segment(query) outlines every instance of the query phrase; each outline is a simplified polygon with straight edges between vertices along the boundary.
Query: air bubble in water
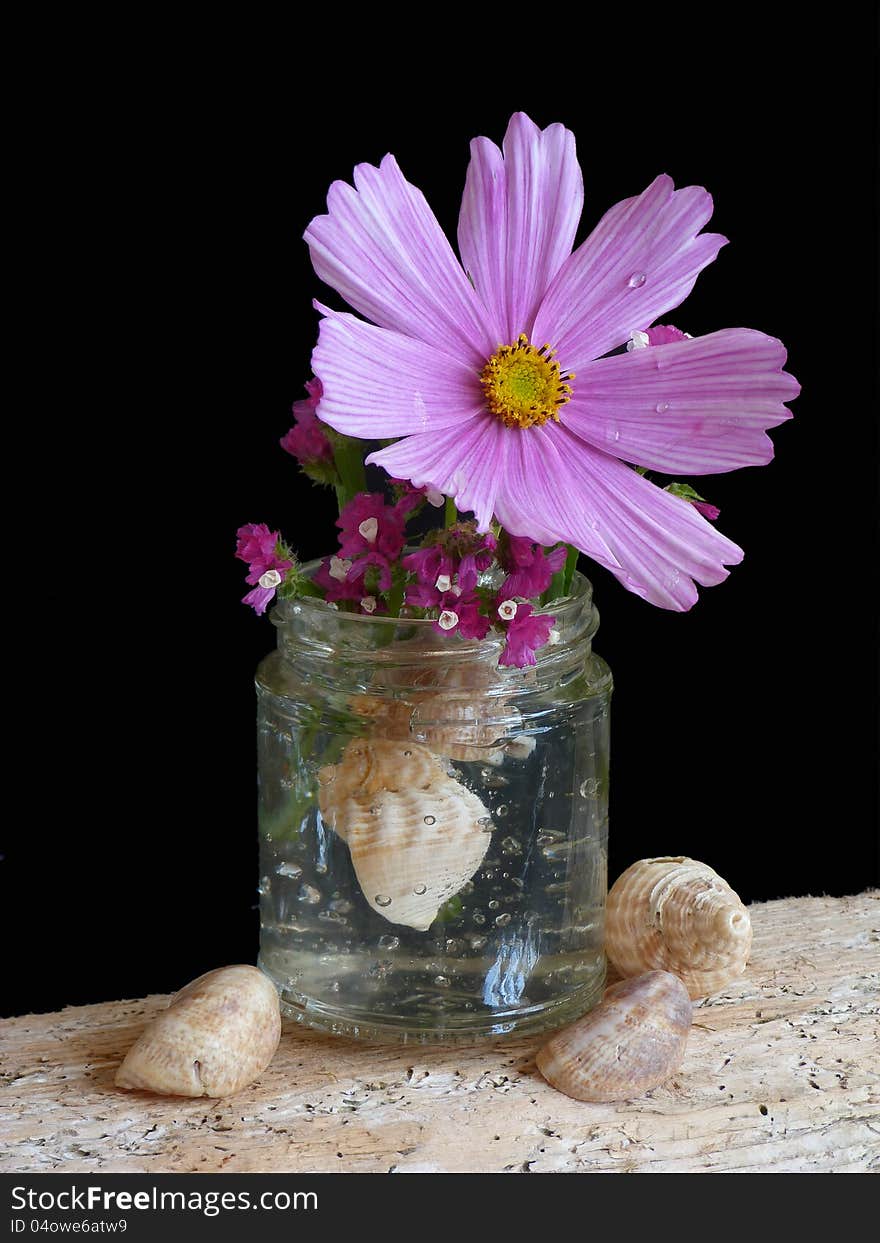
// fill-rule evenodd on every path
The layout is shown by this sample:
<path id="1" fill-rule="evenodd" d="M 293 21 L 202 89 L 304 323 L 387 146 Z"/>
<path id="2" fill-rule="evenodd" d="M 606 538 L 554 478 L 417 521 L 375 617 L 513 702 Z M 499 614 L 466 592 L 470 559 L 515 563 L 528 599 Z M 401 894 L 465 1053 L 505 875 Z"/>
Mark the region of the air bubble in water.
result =
<path id="1" fill-rule="evenodd" d="M 391 935 L 383 935 L 378 940 L 378 946 L 383 949 L 389 950 L 393 950 L 399 947 L 400 943 L 399 937 Z"/>
<path id="2" fill-rule="evenodd" d="M 284 877 L 293 878 L 297 878 L 302 875 L 302 869 L 299 865 L 291 863 L 282 863 L 275 869 L 277 874 Z"/>
<path id="3" fill-rule="evenodd" d="M 511 915 L 508 913 L 504 913 L 497 916 L 495 920 L 496 926 L 503 927 L 509 924 L 511 920 Z"/>
<path id="4" fill-rule="evenodd" d="M 503 854 L 510 856 L 522 854 L 523 849 L 522 844 L 510 836 L 502 840 L 501 847 Z"/>
<path id="5" fill-rule="evenodd" d="M 505 817 L 508 813 L 508 806 L 505 804 L 501 804 L 496 810 L 496 815 L 500 818 Z"/>
<path id="6" fill-rule="evenodd" d="M 589 778 L 580 784 L 579 791 L 582 798 L 592 798 L 596 796 L 599 788 L 599 781 L 595 778 Z"/>
<path id="7" fill-rule="evenodd" d="M 308 904 L 314 905 L 320 903 L 322 896 L 320 890 L 313 886 L 307 884 L 303 884 L 298 893 L 299 900 Z"/>

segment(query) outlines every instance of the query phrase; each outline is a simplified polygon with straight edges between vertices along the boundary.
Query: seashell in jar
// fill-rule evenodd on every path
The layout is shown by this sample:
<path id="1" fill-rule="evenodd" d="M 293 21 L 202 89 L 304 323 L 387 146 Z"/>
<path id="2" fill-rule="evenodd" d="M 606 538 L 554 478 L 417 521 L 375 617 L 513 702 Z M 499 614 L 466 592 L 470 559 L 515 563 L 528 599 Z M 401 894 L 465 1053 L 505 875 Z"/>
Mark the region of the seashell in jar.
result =
<path id="1" fill-rule="evenodd" d="M 694 1000 L 715 992 L 744 972 L 751 944 L 752 930 L 748 911 L 731 887 L 707 865 L 686 857 L 659 857 L 637 861 L 617 879 L 607 895 L 605 945 L 607 956 L 624 978 L 654 969 L 669 971 L 680 977 Z"/>
<path id="2" fill-rule="evenodd" d="M 388 921 L 423 931 L 429 928 L 441 906 L 468 882 L 486 855 L 493 826 L 487 809 L 477 796 L 445 772 L 445 764 L 427 748 L 415 743 L 357 739 L 347 745 L 339 763 L 319 772 L 319 808 L 326 823 L 348 844 L 358 883 L 370 907 Z"/>
<path id="3" fill-rule="evenodd" d="M 535 1060 L 542 1075 L 554 1088 L 578 1100 L 596 1102 L 631 1100 L 664 1083 L 682 1063 L 692 1019 L 692 1005 L 682 981 L 667 971 L 653 971 L 609 987 L 601 1003 L 581 1019 L 555 1034 L 539 1051 Z"/>
<path id="4" fill-rule="evenodd" d="M 424 654 L 424 639 L 412 649 L 414 663 L 379 672 L 367 693 L 352 698 L 351 707 L 360 717 L 374 719 L 376 731 L 385 737 L 418 741 L 444 757 L 458 761 L 500 764 L 505 756 L 501 746 L 507 736 L 520 730 L 522 722 L 519 712 L 509 706 L 509 692 L 499 676 L 496 657 L 453 661 L 448 664 L 424 666 L 419 664 L 419 656 Z"/>
<path id="5" fill-rule="evenodd" d="M 222 1097 L 236 1093 L 252 1082 L 269 1064 L 280 1041 L 281 1025 L 278 993 L 269 979 L 257 968 L 247 965 L 235 965 L 211 971 L 196 979 L 173 996 L 167 1008 L 151 1021 L 127 1054 L 114 1079 L 118 1087 L 192 1097 Z"/>

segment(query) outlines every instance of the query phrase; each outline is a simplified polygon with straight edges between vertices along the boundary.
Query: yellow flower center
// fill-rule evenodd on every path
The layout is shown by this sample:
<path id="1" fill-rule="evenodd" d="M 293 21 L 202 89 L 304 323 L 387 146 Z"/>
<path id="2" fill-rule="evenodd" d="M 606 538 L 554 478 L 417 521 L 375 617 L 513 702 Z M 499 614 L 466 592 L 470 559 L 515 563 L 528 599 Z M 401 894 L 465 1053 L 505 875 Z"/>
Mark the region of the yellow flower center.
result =
<path id="1" fill-rule="evenodd" d="M 547 343 L 538 348 L 530 344 L 526 335 L 522 333 L 513 345 L 500 345 L 484 366 L 480 376 L 488 407 L 506 426 L 522 428 L 543 424 L 550 419 L 559 421 L 558 408 L 568 401 L 572 390 L 567 381 L 574 378 L 574 373 L 563 373 L 554 358 L 555 352 Z"/>

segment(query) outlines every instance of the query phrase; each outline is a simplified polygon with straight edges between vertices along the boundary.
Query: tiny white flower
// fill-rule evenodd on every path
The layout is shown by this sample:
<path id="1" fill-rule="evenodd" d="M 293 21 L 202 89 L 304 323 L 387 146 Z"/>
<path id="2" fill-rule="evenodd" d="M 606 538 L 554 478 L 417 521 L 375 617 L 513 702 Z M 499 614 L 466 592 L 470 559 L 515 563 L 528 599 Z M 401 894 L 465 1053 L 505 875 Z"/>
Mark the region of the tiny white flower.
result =
<path id="1" fill-rule="evenodd" d="M 362 537 L 370 544 L 375 543 L 378 531 L 378 520 L 374 517 L 369 517 L 359 524 L 358 530 Z"/>
<path id="2" fill-rule="evenodd" d="M 366 596 L 360 600 L 360 605 L 364 611 L 371 614 L 376 610 L 377 602 L 374 596 Z"/>
<path id="3" fill-rule="evenodd" d="M 630 339 L 627 343 L 626 347 L 627 351 L 631 351 L 649 347 L 649 338 L 647 333 L 643 331 L 635 331 L 630 334 Z"/>
<path id="4" fill-rule="evenodd" d="M 446 630 L 451 630 L 458 624 L 459 620 L 458 616 L 453 610 L 443 610 L 439 616 L 438 623 L 441 629 Z"/>
<path id="5" fill-rule="evenodd" d="M 337 556 L 332 556 L 330 561 L 329 576 L 343 583 L 347 580 L 347 576 L 352 564 L 351 560 L 347 559 L 343 559 Z"/>
<path id="6" fill-rule="evenodd" d="M 432 488 L 428 488 L 426 491 L 426 500 L 434 507 L 438 508 L 443 506 L 445 502 L 443 494 L 436 489 Z"/>
<path id="7" fill-rule="evenodd" d="M 436 589 L 442 593 L 449 592 L 452 586 L 450 577 L 446 574 L 438 576 L 435 585 Z"/>
<path id="8" fill-rule="evenodd" d="M 261 588 L 268 589 L 273 589 L 278 587 L 282 581 L 282 576 L 277 569 L 269 569 L 258 579 L 258 584 Z"/>
<path id="9" fill-rule="evenodd" d="M 561 635 L 559 629 L 554 628 L 549 631 L 548 642 L 551 646 L 559 643 L 561 639 Z"/>
<path id="10" fill-rule="evenodd" d="M 517 610 L 517 605 L 514 600 L 508 599 L 500 604 L 498 608 L 498 614 L 501 619 L 505 621 L 511 621 L 516 616 Z"/>

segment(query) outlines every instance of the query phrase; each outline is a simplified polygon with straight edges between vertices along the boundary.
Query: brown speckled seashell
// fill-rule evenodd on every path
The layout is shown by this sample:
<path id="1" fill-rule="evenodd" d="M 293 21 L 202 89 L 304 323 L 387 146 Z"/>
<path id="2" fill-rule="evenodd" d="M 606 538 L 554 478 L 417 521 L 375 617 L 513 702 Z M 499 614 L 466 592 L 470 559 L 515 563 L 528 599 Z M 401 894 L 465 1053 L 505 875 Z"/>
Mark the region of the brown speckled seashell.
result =
<path id="1" fill-rule="evenodd" d="M 353 697 L 349 706 L 360 716 L 375 722 L 375 732 L 386 738 L 417 741 L 450 760 L 499 764 L 503 759 L 503 744 L 506 736 L 521 729 L 521 718 L 518 712 L 508 706 L 509 692 L 501 681 L 495 661 L 475 659 L 420 667 L 408 666 L 381 671 L 367 693 Z"/>
<path id="2" fill-rule="evenodd" d="M 360 888 L 372 909 L 390 922 L 424 931 L 432 924 L 441 905 L 456 894 L 477 870 L 488 848 L 494 826 L 485 805 L 473 792 L 447 774 L 444 762 L 420 744 L 357 739 L 348 745 L 338 765 L 325 767 L 319 774 L 319 807 L 324 820 L 348 845 Z"/>
<path id="3" fill-rule="evenodd" d="M 602 1002 L 580 1020 L 556 1033 L 537 1053 L 536 1062 L 541 1073 L 554 1088 L 577 1100 L 596 1102 L 632 1100 L 668 1080 L 681 1064 L 692 1020 L 692 1004 L 680 979 L 668 972 L 654 971 L 609 987 Z"/>
<path id="4" fill-rule="evenodd" d="M 319 804 L 323 817 L 332 824 L 335 809 L 343 800 L 353 796 L 363 797 L 387 790 L 391 791 L 424 789 L 446 774 L 446 766 L 441 758 L 425 747 L 405 740 L 374 738 L 354 738 L 346 746 L 337 764 L 323 767 L 318 771 Z"/>
<path id="5" fill-rule="evenodd" d="M 146 1090 L 160 1094 L 218 1098 L 234 1094 L 250 1084 L 268 1066 L 279 1044 L 281 1029 L 279 998 L 274 985 L 259 969 L 248 965 L 235 965 L 211 971 L 193 981 L 173 996 L 167 1008 L 152 1020 L 129 1051 L 116 1073 L 115 1082 L 118 1087 Z"/>
<path id="6" fill-rule="evenodd" d="M 749 912 L 731 887 L 707 865 L 686 857 L 661 857 L 637 861 L 620 876 L 609 891 L 606 909 L 605 945 L 607 956 L 624 978 L 655 969 L 673 972 L 683 981 L 692 999 L 713 994 L 744 972 L 750 950 L 752 934 Z"/>

